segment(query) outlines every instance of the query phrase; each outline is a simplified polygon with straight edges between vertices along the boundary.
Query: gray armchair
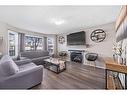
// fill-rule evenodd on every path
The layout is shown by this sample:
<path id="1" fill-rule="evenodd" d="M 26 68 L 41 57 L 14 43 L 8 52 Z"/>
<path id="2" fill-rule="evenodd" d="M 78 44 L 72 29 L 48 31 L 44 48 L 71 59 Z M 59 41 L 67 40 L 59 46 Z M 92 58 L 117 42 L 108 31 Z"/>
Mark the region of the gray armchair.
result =
<path id="1" fill-rule="evenodd" d="M 15 74 L 10 76 L 4 77 L 0 77 L 0 89 L 27 89 L 32 87 L 42 82 L 43 71 L 43 67 L 40 65 L 38 66 L 33 63 L 32 63 L 30 59 L 25 59 L 27 60 L 23 60 L 15 61 L 15 62 L 19 68 L 19 72 L 18 72 Z"/>

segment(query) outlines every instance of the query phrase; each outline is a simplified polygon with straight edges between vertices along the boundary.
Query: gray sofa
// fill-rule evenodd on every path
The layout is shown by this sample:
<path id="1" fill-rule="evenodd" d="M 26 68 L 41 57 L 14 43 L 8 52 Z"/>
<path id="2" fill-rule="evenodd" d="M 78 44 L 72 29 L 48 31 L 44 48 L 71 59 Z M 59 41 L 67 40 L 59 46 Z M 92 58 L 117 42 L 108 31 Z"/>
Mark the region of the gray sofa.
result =
<path id="1" fill-rule="evenodd" d="M 26 57 L 32 60 L 32 62 L 33 62 L 37 65 L 43 65 L 44 63 L 44 61 L 43 60 L 47 58 L 49 58 L 49 52 L 47 51 L 24 51 L 26 52 L 22 52 L 20 53 L 21 57 Z"/>
<path id="2" fill-rule="evenodd" d="M 19 60 L 14 62 L 17 64 L 14 64 L 18 67 L 19 71 L 15 73 L 10 75 L 5 75 L 7 76 L 0 74 L 0 89 L 27 89 L 32 87 L 42 82 L 43 73 L 43 69 L 42 65 L 37 66 L 37 64 L 36 66 L 33 62 L 32 63 L 30 59 L 27 59 L 23 60 Z M 5 65 L 4 67 L 6 68 Z M 0 66 L 2 66 L 1 64 Z M 9 73 L 9 70 L 8 71 Z"/>

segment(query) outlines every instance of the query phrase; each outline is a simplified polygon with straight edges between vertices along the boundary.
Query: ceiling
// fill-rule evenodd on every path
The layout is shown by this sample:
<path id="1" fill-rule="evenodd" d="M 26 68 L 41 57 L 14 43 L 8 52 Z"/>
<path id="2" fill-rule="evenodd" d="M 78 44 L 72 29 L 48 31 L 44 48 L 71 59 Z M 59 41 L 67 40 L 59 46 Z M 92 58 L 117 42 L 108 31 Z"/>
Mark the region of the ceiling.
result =
<path id="1" fill-rule="evenodd" d="M 32 31 L 48 34 L 59 34 L 69 32 L 71 32 L 79 29 L 79 30 L 90 27 L 103 24 L 109 23 L 115 21 L 118 14 L 121 6 L 0 6 L 0 21 L 4 22 L 13 26 L 16 27 Z"/>

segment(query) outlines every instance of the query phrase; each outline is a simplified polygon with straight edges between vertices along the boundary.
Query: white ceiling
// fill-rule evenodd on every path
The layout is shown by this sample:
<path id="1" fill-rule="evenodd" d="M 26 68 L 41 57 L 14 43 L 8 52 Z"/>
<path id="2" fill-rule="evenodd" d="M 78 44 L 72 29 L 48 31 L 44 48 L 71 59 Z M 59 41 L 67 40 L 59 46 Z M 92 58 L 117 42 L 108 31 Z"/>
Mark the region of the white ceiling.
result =
<path id="1" fill-rule="evenodd" d="M 62 34 L 60 33 L 70 32 L 74 31 L 78 29 L 80 30 L 85 28 L 108 23 L 115 21 L 118 14 L 120 10 L 120 6 L 0 6 L 0 21 L 4 22 L 16 27 L 24 29 L 47 34 Z"/>

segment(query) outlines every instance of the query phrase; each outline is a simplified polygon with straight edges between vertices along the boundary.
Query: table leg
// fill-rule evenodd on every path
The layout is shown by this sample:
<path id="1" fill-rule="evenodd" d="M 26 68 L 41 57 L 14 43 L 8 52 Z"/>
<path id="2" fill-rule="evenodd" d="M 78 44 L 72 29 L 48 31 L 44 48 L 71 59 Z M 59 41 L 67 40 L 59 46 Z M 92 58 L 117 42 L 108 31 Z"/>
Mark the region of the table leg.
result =
<path id="1" fill-rule="evenodd" d="M 58 64 L 57 69 L 57 74 L 61 73 L 60 72 L 60 66 Z"/>

